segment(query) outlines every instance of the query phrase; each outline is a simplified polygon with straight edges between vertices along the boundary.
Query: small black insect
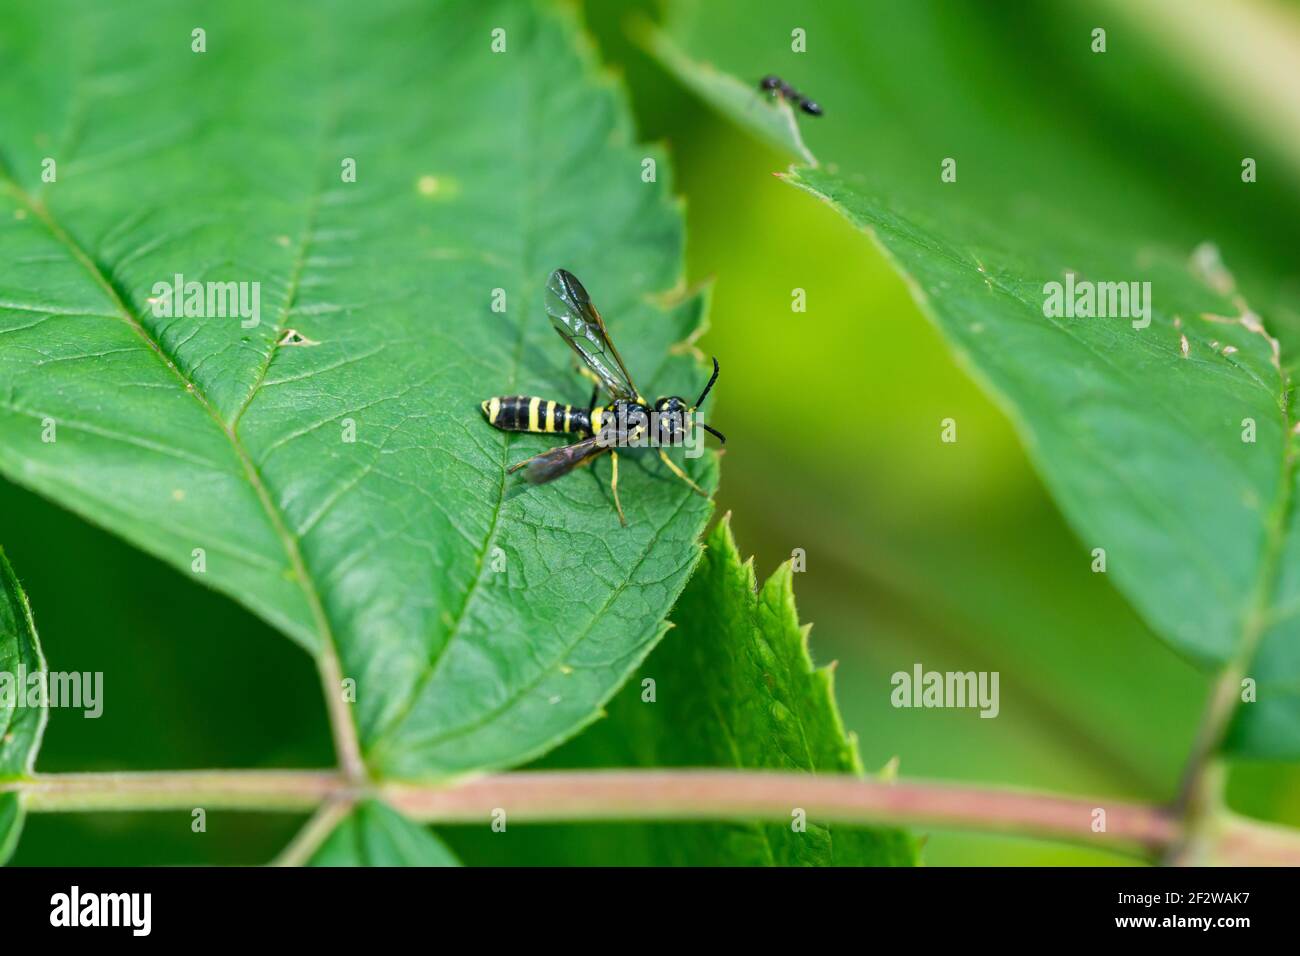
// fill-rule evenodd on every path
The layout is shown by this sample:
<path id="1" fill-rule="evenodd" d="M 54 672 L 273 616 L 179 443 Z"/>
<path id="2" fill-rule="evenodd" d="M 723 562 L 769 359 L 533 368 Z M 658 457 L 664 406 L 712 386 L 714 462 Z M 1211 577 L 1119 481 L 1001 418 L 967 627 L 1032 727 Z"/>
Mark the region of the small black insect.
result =
<path id="1" fill-rule="evenodd" d="M 587 408 L 529 396 L 496 396 L 480 403 L 488 423 L 501 430 L 541 433 L 563 432 L 580 435 L 582 440 L 547 451 L 511 466 L 509 473 L 526 467 L 525 477 L 532 484 L 542 484 L 563 476 L 607 451 L 611 454 L 611 488 L 621 524 L 627 525 L 618 494 L 618 447 L 657 444 L 664 464 L 701 496 L 708 496 L 667 454 L 664 446 L 683 446 L 694 423 L 694 415 L 718 378 L 719 368 L 715 357 L 712 376 L 694 405 L 688 405 L 680 396 L 659 397 L 651 407 L 633 383 L 606 329 L 605 324 L 579 280 L 564 269 L 556 269 L 549 278 L 544 303 L 556 332 L 574 349 L 584 364 L 583 374 L 595 382 Z M 601 387 L 608 391 L 612 400 L 607 406 L 595 404 Z M 725 436 L 701 421 L 700 426 L 725 443 Z"/>
<path id="2" fill-rule="evenodd" d="M 775 75 L 767 75 L 760 82 L 759 86 L 761 91 L 768 92 L 775 96 L 779 96 L 788 101 L 797 104 L 802 111 L 813 116 L 819 116 L 823 115 L 822 107 L 811 99 L 799 93 L 789 84 Z"/>

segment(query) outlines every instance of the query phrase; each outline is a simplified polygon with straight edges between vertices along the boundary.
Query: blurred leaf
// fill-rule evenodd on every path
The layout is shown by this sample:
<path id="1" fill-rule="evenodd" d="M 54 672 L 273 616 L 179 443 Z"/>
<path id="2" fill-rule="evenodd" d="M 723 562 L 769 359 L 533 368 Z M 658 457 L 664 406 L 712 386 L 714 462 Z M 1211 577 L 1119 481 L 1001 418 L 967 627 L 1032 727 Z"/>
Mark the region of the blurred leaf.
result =
<path id="1" fill-rule="evenodd" d="M 1140 4 L 1123 0 L 1104 0 L 1104 5 L 1119 18 L 1163 41 L 1165 51 L 1179 81 L 1195 85 L 1204 98 L 1216 101 L 1248 125 L 1252 135 L 1271 142 L 1288 162 L 1293 180 L 1300 181 L 1300 71 L 1295 67 L 1300 60 L 1300 11 L 1293 0 L 1285 0 L 1289 7 L 1270 0 L 1199 0 L 1194 4 L 1175 0 L 1145 0 Z"/>
<path id="2" fill-rule="evenodd" d="M 1020 418 L 1045 480 L 1084 539 L 1105 548 L 1108 571 L 1159 632 L 1194 659 L 1221 665 L 1255 646 L 1270 608 L 1291 603 L 1289 592 L 1273 593 L 1291 485 L 1291 421 L 1286 410 L 1289 383 L 1273 358 L 1276 345 L 1245 306 L 1222 303 L 1172 268 L 1152 274 L 1167 300 L 1186 302 L 1179 312 L 1198 317 L 1185 324 L 1171 312 L 1161 343 L 1158 313 L 1148 329 L 1115 330 L 1116 320 L 1043 320 L 1042 290 L 1051 266 L 1032 255 L 1002 254 L 996 282 L 952 248 L 950 238 L 919 228 L 842 178 L 819 169 L 792 171 L 790 181 L 828 201 L 859 227 L 873 230 L 907 272 L 927 309 Z M 1254 442 L 1243 442 L 1237 415 L 1255 422 Z M 1287 673 L 1257 666 L 1254 670 L 1265 684 Z M 1079 262 L 1102 263 L 1110 253 L 1099 247 Z M 1281 746 L 1300 752 L 1299 733 L 1290 740 Z M 1085 268 L 1087 275 L 1116 275 L 1114 271 Z M 1133 406 L 1139 382 L 1143 404 Z"/>
<path id="3" fill-rule="evenodd" d="M 454 854 L 426 828 L 412 822 L 380 801 L 370 800 L 357 805 L 320 846 L 310 860 L 309 865 L 320 867 L 365 866 L 400 867 L 453 867 L 461 865 Z"/>
<path id="4" fill-rule="evenodd" d="M 705 554 L 673 612 L 675 627 L 609 707 L 609 716 L 543 760 L 546 767 L 711 767 L 862 774 L 856 741 L 846 733 L 834 697 L 831 667 L 814 668 L 808 649 L 809 625 L 800 626 L 794 600 L 791 563 L 781 566 L 759 590 L 751 561 L 742 561 L 726 517 L 707 539 Z M 448 831 L 468 858 L 480 863 L 480 852 L 499 862 L 579 863 L 605 865 L 916 865 L 918 846 L 906 832 L 823 824 L 808 818 L 806 832 L 794 832 L 790 823 L 637 824 L 588 832 L 588 827 L 521 827 L 473 840 L 468 833 Z"/>
<path id="5" fill-rule="evenodd" d="M 1300 756 L 1300 545 L 1286 532 L 1294 482 L 1288 369 L 1300 322 L 1279 292 L 1295 279 L 1295 266 L 1266 241 L 1278 211 L 1246 221 L 1263 203 L 1294 210 L 1295 198 L 1282 187 L 1241 183 L 1239 155 L 1218 168 L 1210 196 L 1224 195 L 1233 179 L 1240 202 L 1192 209 L 1149 166 L 1115 164 L 1108 138 L 1119 128 L 1076 113 L 1054 113 L 1057 83 L 1016 82 L 1017 77 L 1067 69 L 1076 84 L 1113 69 L 1125 74 L 1143 70 L 1138 44 L 1120 44 L 1112 31 L 1110 53 L 1092 54 L 1081 22 L 1032 3 L 1006 39 L 1035 38 L 1008 61 L 990 32 L 948 30 L 953 8 L 934 4 L 825 4 L 799 18 L 810 53 L 775 53 L 790 38 L 789 16 L 777 5 L 746 6 L 747 35 L 728 34 L 718 17 L 741 17 L 738 4 L 680 4 L 674 26 L 679 48 L 718 61 L 718 38 L 727 43 L 726 64 L 757 75 L 798 63 L 801 75 L 786 77 L 828 105 L 826 121 L 807 133 L 817 155 L 835 166 L 794 169 L 786 179 L 825 200 L 877 240 L 908 280 L 916 301 L 1015 420 L 1046 483 L 1087 548 L 1105 548 L 1108 573 L 1161 637 L 1208 669 L 1253 660 L 1261 702 L 1243 709 L 1232 741 L 1239 750 L 1272 758 Z M 1048 315 L 1048 284 L 1150 281 L 1150 317 L 1079 318 Z M 696 87 L 710 83 L 709 74 L 675 57 L 664 62 Z M 906 126 L 899 119 L 923 112 L 928 123 Z M 956 181 L 941 180 L 944 163 L 955 163 Z M 1219 157 L 1221 129 L 1206 151 Z M 1208 122 L 1189 113 L 1189 131 Z M 1016 115 L 1014 129 L 992 118 Z M 732 117 L 746 123 L 745 110 L 731 106 Z M 1245 281 L 1238 283 L 1227 266 L 1240 267 Z"/>
<path id="6" fill-rule="evenodd" d="M 0 92 L 0 253 L 8 264 L 0 291 L 0 471 L 241 601 L 318 656 L 334 650 L 358 688 L 354 714 L 371 770 L 390 776 L 431 777 L 518 763 L 545 751 L 589 721 L 662 634 L 662 619 L 688 576 L 710 507 L 658 467 L 627 468 L 621 490 L 631 527 L 619 528 L 602 469 L 519 494 L 505 481 L 505 466 L 552 444 L 545 436 L 509 437 L 483 423 L 477 404 L 492 394 L 537 393 L 577 402 L 587 393 L 539 306 L 546 274 L 561 264 L 582 275 L 646 391 L 687 392 L 703 377 L 692 359 L 665 355 L 703 319 L 699 297 L 665 309 L 653 295 L 680 285 L 682 226 L 663 156 L 635 145 L 625 103 L 597 72 L 571 18 L 512 3 L 479 4 L 452 17 L 420 3 L 265 5 L 150 2 L 127 18 L 89 0 L 10 4 L 0 46 L 9 81 Z M 178 274 L 186 281 L 259 283 L 260 317 L 159 317 L 151 303 Z M 689 466 L 700 483 L 716 484 L 713 456 Z M 206 53 L 191 52 L 194 27 L 206 30 Z M 658 160 L 656 181 L 642 181 L 643 158 Z M 505 29 L 506 52 L 491 52 L 493 29 Z M 500 289 L 508 311 L 491 309 Z"/>
<path id="7" fill-rule="evenodd" d="M 20 585 L 2 550 L 0 550 L 0 781 L 22 778 L 31 774 L 47 718 L 46 707 L 29 707 L 27 676 L 44 672 L 45 666 L 29 605 Z M 0 792 L 0 865 L 8 859 L 17 843 L 23 824 L 23 811 L 20 794 Z"/>

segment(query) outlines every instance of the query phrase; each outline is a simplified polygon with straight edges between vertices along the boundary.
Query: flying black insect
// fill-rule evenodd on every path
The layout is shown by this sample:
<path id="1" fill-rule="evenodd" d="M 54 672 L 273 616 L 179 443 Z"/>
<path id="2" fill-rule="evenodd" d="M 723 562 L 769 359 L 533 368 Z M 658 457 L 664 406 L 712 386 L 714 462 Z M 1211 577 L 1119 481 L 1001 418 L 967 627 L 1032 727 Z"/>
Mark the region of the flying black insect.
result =
<path id="1" fill-rule="evenodd" d="M 717 380 L 720 371 L 715 357 L 712 376 L 693 406 L 676 396 L 658 397 L 652 409 L 632 381 L 602 319 L 579 280 L 563 268 L 552 272 L 545 291 L 545 307 L 557 332 L 573 348 L 585 365 L 584 374 L 595 382 L 588 408 L 579 407 L 530 396 L 499 396 L 483 401 L 480 405 L 488 423 L 501 430 L 546 433 L 564 432 L 582 436 L 577 442 L 549 450 L 511 466 L 510 474 L 524 467 L 528 482 L 539 485 L 560 477 L 608 452 L 611 457 L 611 488 L 621 524 L 627 524 L 618 494 L 618 447 L 658 444 L 660 459 L 698 494 L 708 496 L 669 456 L 663 446 L 683 445 L 694 422 L 694 415 Z M 612 401 L 606 405 L 595 404 L 601 387 L 608 392 Z M 701 421 L 701 426 L 725 444 L 725 436 Z"/>
<path id="2" fill-rule="evenodd" d="M 799 93 L 789 84 L 775 75 L 767 75 L 760 82 L 759 87 L 761 91 L 768 92 L 775 96 L 779 96 L 788 101 L 797 104 L 802 111 L 813 116 L 819 116 L 823 115 L 822 107 L 811 99 Z"/>

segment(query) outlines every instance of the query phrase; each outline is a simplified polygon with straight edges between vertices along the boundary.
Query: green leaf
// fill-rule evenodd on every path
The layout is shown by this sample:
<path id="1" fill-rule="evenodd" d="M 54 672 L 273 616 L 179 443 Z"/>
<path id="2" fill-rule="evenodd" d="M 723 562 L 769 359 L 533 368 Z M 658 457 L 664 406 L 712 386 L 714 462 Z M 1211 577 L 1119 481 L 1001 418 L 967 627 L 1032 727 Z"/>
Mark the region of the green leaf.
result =
<path id="1" fill-rule="evenodd" d="M 664 33 L 638 21 L 634 21 L 639 38 L 656 56 L 698 95 L 723 114 L 737 118 L 741 124 L 773 146 L 809 163 L 814 163 L 815 159 L 804 144 L 796 115 L 789 104 L 768 94 L 756 96 L 754 84 L 717 70 L 710 63 L 698 63 L 686 56 Z"/>
<path id="2" fill-rule="evenodd" d="M 454 867 L 460 865 L 454 854 L 426 828 L 413 823 L 380 801 L 368 800 L 357 805 L 312 855 L 308 865 L 321 867 L 368 866 Z"/>
<path id="3" fill-rule="evenodd" d="M 751 560 L 741 561 L 727 517 L 710 533 L 703 558 L 672 614 L 675 627 L 610 705 L 608 717 L 547 757 L 546 767 L 708 767 L 862 774 L 856 742 L 843 726 L 833 692 L 832 667 L 814 668 L 808 649 L 809 625 L 800 625 L 794 601 L 792 564 L 785 563 L 758 589 Z M 477 838 L 453 829 L 447 832 L 468 858 L 512 862 L 665 865 L 916 865 L 918 844 L 906 832 L 824 824 L 808 818 L 806 832 L 795 832 L 791 823 L 636 824 L 616 828 L 568 827 L 521 827 Z"/>
<path id="4" fill-rule="evenodd" d="M 25 595 L 1 548 L 0 551 L 0 781 L 19 779 L 31 775 L 48 716 L 47 708 L 26 706 L 27 676 L 45 671 L 45 665 L 30 608 Z M 8 859 L 16 846 L 22 827 L 24 814 L 21 795 L 16 793 L 0 793 L 0 865 Z"/>
<path id="5" fill-rule="evenodd" d="M 1234 138 L 1235 120 L 1219 117 L 1170 81 L 1141 33 L 1111 28 L 1108 53 L 1091 53 L 1089 17 L 1064 6 L 1039 4 L 952 20 L 931 4 L 823 4 L 800 18 L 810 53 L 751 47 L 721 26 L 742 13 L 738 3 L 679 4 L 670 34 L 654 41 L 664 63 L 701 91 L 721 83 L 690 61 L 708 58 L 747 77 L 777 71 L 825 105 L 825 118 L 804 124 L 804 135 L 824 166 L 794 168 L 784 179 L 822 199 L 878 242 L 965 365 L 1004 406 L 1083 547 L 1078 573 L 1092 573 L 1093 549 L 1105 549 L 1106 572 L 1157 633 L 1209 672 L 1239 668 L 1258 681 L 1259 702 L 1242 708 L 1228 744 L 1241 753 L 1276 758 L 1300 756 L 1300 555 L 1291 504 L 1296 479 L 1289 374 L 1300 342 L 1300 316 L 1282 292 L 1295 276 L 1294 258 L 1284 253 L 1299 204 L 1283 160 L 1260 142 L 1243 148 Z M 1048 314 L 1049 283 L 1149 282 L 1150 323 L 1136 310 L 1121 317 L 1089 318 Z M 788 17 L 778 4 L 746 5 L 742 14 L 760 36 L 789 36 Z M 1240 180 L 1242 149 L 1279 174 L 1249 185 Z M 752 109 L 731 102 L 728 115 L 752 127 Z M 956 181 L 941 179 L 944 161 L 956 160 Z M 1117 130 L 1125 151 L 1115 156 Z"/>
<path id="6" fill-rule="evenodd" d="M 586 724 L 661 636 L 664 616 L 689 575 L 711 507 L 652 459 L 628 455 L 620 488 L 630 527 L 622 529 L 611 505 L 608 461 L 542 488 L 522 489 L 505 476 L 508 465 L 556 443 L 552 436 L 507 436 L 484 422 L 478 403 L 494 394 L 537 394 L 579 404 L 589 393 L 541 308 L 547 273 L 562 265 L 582 277 L 646 393 L 694 393 L 705 376 L 697 361 L 669 348 L 699 330 L 705 299 L 661 296 L 681 286 L 683 229 L 664 156 L 635 143 L 625 99 L 598 71 L 572 17 L 535 4 L 324 3 L 272 8 L 252 0 L 217 5 L 151 0 L 125 18 L 90 0 L 12 3 L 0 43 L 7 78 L 0 99 L 0 411 L 0 471 L 239 600 L 357 684 L 353 715 L 370 770 L 381 777 L 435 778 L 516 764 L 542 753 Z M 153 305 L 178 273 L 187 281 L 259 283 L 260 317 L 159 317 Z M 685 463 L 698 483 L 716 486 L 713 454 Z M 205 29 L 206 52 L 192 52 L 194 29 Z M 657 161 L 655 182 L 642 181 L 644 159 Z M 56 160 L 57 179 L 44 182 L 45 158 Z M 491 50 L 496 29 L 504 30 L 505 52 Z"/>

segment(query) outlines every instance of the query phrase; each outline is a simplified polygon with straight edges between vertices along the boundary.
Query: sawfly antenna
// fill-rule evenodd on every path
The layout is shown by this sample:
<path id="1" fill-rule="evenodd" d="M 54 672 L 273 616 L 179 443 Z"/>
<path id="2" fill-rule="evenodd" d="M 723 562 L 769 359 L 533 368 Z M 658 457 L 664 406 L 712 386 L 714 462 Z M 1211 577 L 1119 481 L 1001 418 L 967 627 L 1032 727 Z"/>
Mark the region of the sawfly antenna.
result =
<path id="1" fill-rule="evenodd" d="M 719 375 L 719 364 L 715 356 L 713 359 L 713 373 L 692 410 L 698 409 L 700 407 L 714 385 Z"/>

